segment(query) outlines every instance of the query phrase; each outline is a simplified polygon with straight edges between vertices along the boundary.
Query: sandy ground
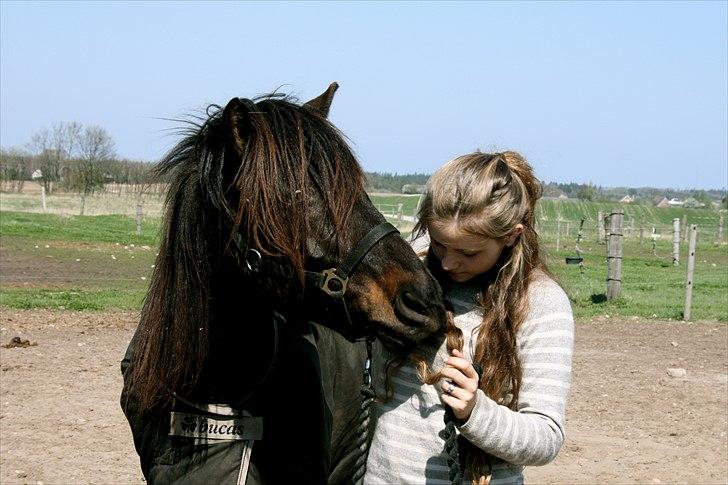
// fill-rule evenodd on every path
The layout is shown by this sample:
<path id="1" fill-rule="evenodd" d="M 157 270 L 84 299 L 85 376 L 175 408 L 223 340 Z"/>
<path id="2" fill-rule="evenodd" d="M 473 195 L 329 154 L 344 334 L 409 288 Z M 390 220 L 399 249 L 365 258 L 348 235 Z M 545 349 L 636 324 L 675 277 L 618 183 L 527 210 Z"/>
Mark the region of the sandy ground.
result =
<path id="1" fill-rule="evenodd" d="M 527 470 L 526 477 L 528 483 L 728 483 L 728 325 L 713 322 L 685 323 L 636 319 L 600 319 L 578 323 L 573 385 L 567 422 L 568 440 L 554 464 Z M 78 313 L 54 311 L 19 311 L 3 309 L 0 313 L 0 344 L 7 344 L 16 335 L 38 345 L 22 348 L 0 348 L 0 483 L 59 484 L 89 483 L 128 484 L 143 483 L 128 428 L 117 401 L 121 383 L 118 362 L 135 327 L 136 315 L 120 313 Z M 677 367 L 687 370 L 685 377 L 669 377 L 666 369 Z"/>

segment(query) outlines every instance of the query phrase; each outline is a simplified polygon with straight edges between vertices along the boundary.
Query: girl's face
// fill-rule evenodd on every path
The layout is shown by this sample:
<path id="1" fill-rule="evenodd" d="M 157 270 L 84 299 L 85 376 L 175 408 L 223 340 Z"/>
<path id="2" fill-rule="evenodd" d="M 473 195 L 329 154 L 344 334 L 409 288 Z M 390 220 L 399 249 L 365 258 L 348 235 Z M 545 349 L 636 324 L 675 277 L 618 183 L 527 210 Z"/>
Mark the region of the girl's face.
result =
<path id="1" fill-rule="evenodd" d="M 439 261 L 443 269 L 454 282 L 463 283 L 492 269 L 502 253 L 504 247 L 512 245 L 516 237 L 523 231 L 520 223 L 509 236 L 496 239 L 464 233 L 458 226 L 456 221 L 449 220 L 445 221 L 435 221 L 428 227 L 432 252 Z"/>

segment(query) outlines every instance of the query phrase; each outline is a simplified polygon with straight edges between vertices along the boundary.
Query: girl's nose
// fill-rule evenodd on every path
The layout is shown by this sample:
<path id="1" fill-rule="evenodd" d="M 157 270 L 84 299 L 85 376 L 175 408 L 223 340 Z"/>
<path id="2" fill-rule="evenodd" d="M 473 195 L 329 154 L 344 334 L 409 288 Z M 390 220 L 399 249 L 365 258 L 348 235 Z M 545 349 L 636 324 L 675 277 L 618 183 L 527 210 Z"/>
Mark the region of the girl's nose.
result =
<path id="1" fill-rule="evenodd" d="M 442 268 L 446 271 L 450 271 L 457 268 L 458 262 L 457 257 L 450 251 L 446 251 L 446 252 L 441 261 Z"/>

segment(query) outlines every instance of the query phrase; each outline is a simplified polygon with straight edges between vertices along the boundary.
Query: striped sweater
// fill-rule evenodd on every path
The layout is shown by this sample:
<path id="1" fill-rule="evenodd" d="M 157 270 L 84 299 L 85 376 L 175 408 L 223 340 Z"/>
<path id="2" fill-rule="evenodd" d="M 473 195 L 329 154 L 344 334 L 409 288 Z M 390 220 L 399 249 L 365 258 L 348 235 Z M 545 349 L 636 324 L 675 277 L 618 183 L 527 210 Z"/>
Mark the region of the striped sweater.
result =
<path id="1" fill-rule="evenodd" d="M 570 382 L 574 332 L 573 317 L 568 297 L 552 279 L 543 276 L 529 286 L 529 312 L 517 335 L 518 350 L 523 369 L 523 378 L 516 412 L 498 404 L 478 389 L 476 404 L 468 421 L 458 427 L 461 435 L 492 456 L 491 485 L 523 483 L 523 467 L 527 465 L 544 465 L 555 458 L 564 441 L 564 414 Z M 399 370 L 392 379 L 394 398 L 377 406 L 377 422 L 369 455 L 364 483 L 368 485 L 389 484 L 408 484 L 449 485 L 448 472 L 444 450 L 444 408 L 439 396 L 439 386 L 423 385 L 417 376 L 416 367 L 408 364 Z M 482 319 L 482 309 L 475 304 L 478 290 L 466 284 L 454 286 L 447 294 L 455 310 L 455 323 L 463 332 L 465 339 L 464 351 L 466 358 L 472 359 L 477 332 Z M 444 342 L 428 359 L 433 370 L 439 369 L 448 355 Z M 377 369 L 379 391 L 383 393 L 384 379 L 382 370 Z M 465 470 L 463 483 L 469 483 L 470 472 Z"/>

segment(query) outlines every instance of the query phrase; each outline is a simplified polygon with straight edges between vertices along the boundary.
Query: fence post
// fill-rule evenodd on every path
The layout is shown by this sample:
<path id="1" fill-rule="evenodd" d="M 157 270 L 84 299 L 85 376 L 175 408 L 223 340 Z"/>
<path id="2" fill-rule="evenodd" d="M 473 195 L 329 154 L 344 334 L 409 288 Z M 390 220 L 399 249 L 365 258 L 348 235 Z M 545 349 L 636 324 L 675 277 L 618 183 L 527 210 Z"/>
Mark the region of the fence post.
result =
<path id="1" fill-rule="evenodd" d="M 673 245 L 673 266 L 679 266 L 679 261 L 680 239 L 680 218 L 673 218 L 673 237 L 672 241 Z"/>
<path id="2" fill-rule="evenodd" d="M 718 227 L 718 243 L 722 245 L 723 239 L 724 217 L 722 214 L 719 216 Z"/>
<path id="3" fill-rule="evenodd" d="M 558 252 L 560 249 L 560 235 L 561 221 L 561 217 L 559 216 L 557 220 L 557 224 L 556 243 L 556 251 Z"/>
<path id="4" fill-rule="evenodd" d="M 623 221 L 623 212 L 619 211 L 613 211 L 609 218 L 610 222 L 609 241 L 607 248 L 608 275 L 607 282 L 607 299 L 612 300 L 619 297 L 621 288 L 621 269 L 623 246 L 623 235 L 622 231 Z"/>
<path id="5" fill-rule="evenodd" d="M 597 225 L 598 243 L 602 244 L 605 238 L 604 215 L 602 211 L 599 211 L 597 217 Z"/>
<path id="6" fill-rule="evenodd" d="M 45 186 L 41 186 L 41 195 L 42 209 L 45 214 L 46 211 L 46 195 Z"/>
<path id="7" fill-rule="evenodd" d="M 136 233 L 137 235 L 141 235 L 142 215 L 142 204 L 141 202 L 136 204 Z"/>
<path id="8" fill-rule="evenodd" d="M 682 224 L 681 228 L 682 232 L 682 238 L 683 242 L 687 242 L 688 232 L 687 220 L 687 216 L 685 213 L 682 218 Z"/>
<path id="9" fill-rule="evenodd" d="M 688 322 L 691 318 L 692 293 L 693 287 L 693 281 L 695 258 L 695 252 L 697 233 L 697 225 L 692 224 L 690 230 L 689 250 L 688 254 L 687 271 L 683 319 Z"/>
<path id="10" fill-rule="evenodd" d="M 398 203 L 397 208 L 397 220 L 400 227 L 401 227 L 403 220 L 403 205 L 402 203 Z"/>

